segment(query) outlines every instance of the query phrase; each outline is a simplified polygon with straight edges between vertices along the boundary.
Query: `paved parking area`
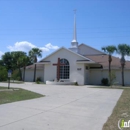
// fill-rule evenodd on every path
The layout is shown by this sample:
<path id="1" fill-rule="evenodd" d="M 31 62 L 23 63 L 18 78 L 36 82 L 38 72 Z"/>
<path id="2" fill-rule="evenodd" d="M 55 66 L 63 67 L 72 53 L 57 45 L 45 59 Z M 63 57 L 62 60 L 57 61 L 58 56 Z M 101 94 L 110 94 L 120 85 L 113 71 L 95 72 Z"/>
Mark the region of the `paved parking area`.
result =
<path id="1" fill-rule="evenodd" d="M 0 130 L 101 130 L 103 125 L 111 114 L 113 109 L 122 93 L 122 90 L 116 89 L 106 89 L 92 88 L 88 88 L 91 86 L 58 86 L 42 85 L 38 85 L 29 83 L 27 84 L 11 84 L 11 86 L 16 87 L 18 87 L 33 91 L 47 96 L 44 97 L 30 100 L 22 101 L 11 103 L 0 105 Z M 0 86 L 6 86 L 8 85 L 4 83 L 0 83 Z"/>

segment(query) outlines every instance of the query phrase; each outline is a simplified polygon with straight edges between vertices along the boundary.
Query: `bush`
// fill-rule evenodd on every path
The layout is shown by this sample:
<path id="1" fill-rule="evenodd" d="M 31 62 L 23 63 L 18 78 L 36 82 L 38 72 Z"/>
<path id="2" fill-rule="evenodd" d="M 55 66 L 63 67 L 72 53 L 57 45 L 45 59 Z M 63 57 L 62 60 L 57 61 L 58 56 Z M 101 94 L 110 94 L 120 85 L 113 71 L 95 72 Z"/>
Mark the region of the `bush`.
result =
<path id="1" fill-rule="evenodd" d="M 37 84 L 40 84 L 40 81 L 36 81 Z"/>
<path id="2" fill-rule="evenodd" d="M 75 82 L 75 86 L 78 86 L 78 82 Z"/>
<path id="3" fill-rule="evenodd" d="M 41 80 L 41 78 L 39 77 L 37 77 L 36 82 L 38 84 L 40 84 Z"/>
<path id="4" fill-rule="evenodd" d="M 4 66 L 0 66 L 0 81 L 6 81 L 7 79 L 7 71 L 5 67 Z"/>
<path id="5" fill-rule="evenodd" d="M 42 82 L 41 81 L 41 77 L 37 77 L 36 81 Z"/>
<path id="6" fill-rule="evenodd" d="M 107 79 L 109 78 L 103 78 L 101 81 L 102 85 L 106 85 L 104 86 L 108 85 L 109 80 Z"/>

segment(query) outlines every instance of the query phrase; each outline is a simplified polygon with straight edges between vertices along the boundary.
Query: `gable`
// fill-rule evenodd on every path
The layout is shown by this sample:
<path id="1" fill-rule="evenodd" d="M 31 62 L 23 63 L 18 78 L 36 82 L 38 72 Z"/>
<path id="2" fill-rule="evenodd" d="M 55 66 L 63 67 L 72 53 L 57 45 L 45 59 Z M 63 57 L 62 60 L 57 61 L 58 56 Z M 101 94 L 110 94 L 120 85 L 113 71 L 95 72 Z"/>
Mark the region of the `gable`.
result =
<path id="1" fill-rule="evenodd" d="M 82 55 L 100 55 L 104 54 L 104 53 L 98 50 L 96 50 L 96 49 L 91 47 L 84 44 L 80 44 L 82 45 L 79 45 L 79 53 Z"/>
<path id="2" fill-rule="evenodd" d="M 93 61 L 88 58 L 74 52 L 73 52 L 70 50 L 62 47 L 62 48 L 59 49 L 54 52 L 40 61 L 40 62 L 47 61 L 51 61 L 52 62 L 57 61 L 57 58 L 61 58 L 59 59 L 65 58 L 70 61 L 71 60 L 75 61 L 80 60 L 84 60 Z"/>

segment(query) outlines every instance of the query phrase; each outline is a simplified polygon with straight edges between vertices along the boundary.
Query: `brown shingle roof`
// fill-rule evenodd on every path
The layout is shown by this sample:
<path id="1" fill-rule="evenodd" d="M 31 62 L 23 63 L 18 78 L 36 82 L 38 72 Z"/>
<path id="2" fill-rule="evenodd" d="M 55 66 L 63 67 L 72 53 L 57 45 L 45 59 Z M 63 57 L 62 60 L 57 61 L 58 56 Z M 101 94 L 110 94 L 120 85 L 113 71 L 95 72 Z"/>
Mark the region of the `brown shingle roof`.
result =
<path id="1" fill-rule="evenodd" d="M 26 65 L 26 69 L 34 69 L 34 64 L 31 65 L 27 66 Z M 43 65 L 41 64 L 37 64 L 36 67 L 38 69 L 43 69 Z"/>
<path id="2" fill-rule="evenodd" d="M 86 55 L 88 56 L 84 56 L 96 62 L 97 63 L 101 64 L 102 65 L 104 69 L 108 69 L 108 64 L 109 66 L 108 59 L 108 55 L 88 55 L 90 56 Z M 112 56 L 111 68 L 113 69 L 117 69 L 121 68 L 120 59 L 116 57 Z M 130 69 L 130 61 L 126 61 L 125 65 L 125 69 Z"/>

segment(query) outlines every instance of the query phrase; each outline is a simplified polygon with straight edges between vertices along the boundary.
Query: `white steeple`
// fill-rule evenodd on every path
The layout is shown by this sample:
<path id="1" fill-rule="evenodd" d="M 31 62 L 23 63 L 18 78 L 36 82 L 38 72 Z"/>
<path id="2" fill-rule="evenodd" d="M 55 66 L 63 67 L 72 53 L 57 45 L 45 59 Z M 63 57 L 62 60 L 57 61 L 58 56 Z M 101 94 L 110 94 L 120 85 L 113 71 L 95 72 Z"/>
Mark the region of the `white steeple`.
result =
<path id="1" fill-rule="evenodd" d="M 73 39 L 71 43 L 71 47 L 70 50 L 71 50 L 78 53 L 78 44 L 77 39 L 76 26 L 76 10 L 74 10 L 74 33 L 73 31 L 74 35 L 73 33 Z"/>
<path id="2" fill-rule="evenodd" d="M 74 33 L 73 31 L 74 35 L 73 33 L 73 38 L 72 42 L 77 42 L 77 38 L 76 29 L 76 11 L 75 9 L 74 20 Z"/>

